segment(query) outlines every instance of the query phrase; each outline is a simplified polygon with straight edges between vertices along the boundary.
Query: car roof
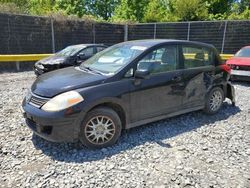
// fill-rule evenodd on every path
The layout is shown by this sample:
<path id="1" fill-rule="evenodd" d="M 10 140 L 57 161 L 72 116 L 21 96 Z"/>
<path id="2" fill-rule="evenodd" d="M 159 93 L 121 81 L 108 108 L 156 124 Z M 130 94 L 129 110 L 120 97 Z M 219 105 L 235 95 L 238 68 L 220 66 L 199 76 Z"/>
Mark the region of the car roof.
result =
<path id="1" fill-rule="evenodd" d="M 210 48 L 216 48 L 213 45 L 205 43 L 193 41 L 182 40 L 170 39 L 147 39 L 143 40 L 136 40 L 124 42 L 125 43 L 132 43 L 134 45 L 140 45 L 148 47 L 152 47 L 156 45 L 170 43 L 181 44 L 198 45 Z"/>
<path id="2" fill-rule="evenodd" d="M 240 49 L 246 48 L 250 48 L 250 46 L 245 46 Z"/>
<path id="3" fill-rule="evenodd" d="M 69 45 L 73 47 L 73 46 L 76 47 L 81 47 L 79 48 L 83 47 L 82 48 L 93 46 L 104 46 L 105 48 L 105 45 L 103 44 L 92 44 L 88 43 L 90 44 L 83 44 Z"/>

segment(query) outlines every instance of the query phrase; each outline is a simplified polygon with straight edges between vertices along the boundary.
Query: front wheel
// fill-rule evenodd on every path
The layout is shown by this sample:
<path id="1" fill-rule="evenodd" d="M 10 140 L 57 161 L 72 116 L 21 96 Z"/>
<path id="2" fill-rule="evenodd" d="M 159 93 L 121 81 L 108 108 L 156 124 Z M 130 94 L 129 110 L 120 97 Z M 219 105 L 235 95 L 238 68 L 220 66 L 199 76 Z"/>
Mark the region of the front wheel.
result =
<path id="1" fill-rule="evenodd" d="M 221 107 L 224 100 L 224 93 L 222 89 L 218 87 L 216 87 L 212 89 L 208 94 L 206 98 L 205 106 L 204 111 L 208 114 L 214 114 L 219 111 L 219 110 Z"/>
<path id="2" fill-rule="evenodd" d="M 122 127 L 121 121 L 117 113 L 113 110 L 109 108 L 104 107 L 100 107 L 90 111 L 87 115 L 82 124 L 80 134 L 80 140 L 82 144 L 90 148 L 101 148 L 110 146 L 116 143 L 116 142 L 120 136 Z"/>

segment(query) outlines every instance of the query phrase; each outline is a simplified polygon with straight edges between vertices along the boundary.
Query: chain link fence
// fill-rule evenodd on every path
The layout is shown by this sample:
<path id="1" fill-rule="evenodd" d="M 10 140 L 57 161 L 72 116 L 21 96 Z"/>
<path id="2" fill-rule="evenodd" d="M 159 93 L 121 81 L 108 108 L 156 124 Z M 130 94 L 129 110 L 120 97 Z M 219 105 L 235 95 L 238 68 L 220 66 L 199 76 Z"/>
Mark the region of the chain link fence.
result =
<path id="1" fill-rule="evenodd" d="M 111 45 L 128 40 L 147 39 L 174 39 L 198 41 L 212 44 L 222 53 L 234 53 L 242 47 L 250 44 L 250 21 L 219 21 L 187 22 L 165 23 L 157 23 L 125 25 L 119 24 L 97 23 L 69 20 L 59 20 L 46 17 L 40 17 L 20 15 L 16 15 L 0 14 L 0 54 L 22 54 L 45 53 L 52 53 L 62 49 L 69 45 L 83 43 L 102 43 L 107 45 Z"/>
<path id="2" fill-rule="evenodd" d="M 99 23 L 88 22 L 71 20 L 60 20 L 54 19 L 47 17 L 39 17 L 20 15 L 16 15 L 0 14 L 0 54 L 25 54 L 48 53 L 52 53 L 60 50 L 64 48 L 69 45 L 84 43 L 102 43 L 108 45 L 112 45 L 124 41 L 124 25 L 117 24 Z"/>
<path id="3" fill-rule="evenodd" d="M 128 32 L 127 40 L 148 39 L 152 38 L 157 39 L 172 39 L 187 40 L 198 41 L 207 43 L 212 44 L 222 53 L 235 53 L 242 47 L 250 44 L 250 21 L 204 21 L 200 22 L 187 22 L 165 23 L 139 24 L 135 25 L 128 25 Z"/>

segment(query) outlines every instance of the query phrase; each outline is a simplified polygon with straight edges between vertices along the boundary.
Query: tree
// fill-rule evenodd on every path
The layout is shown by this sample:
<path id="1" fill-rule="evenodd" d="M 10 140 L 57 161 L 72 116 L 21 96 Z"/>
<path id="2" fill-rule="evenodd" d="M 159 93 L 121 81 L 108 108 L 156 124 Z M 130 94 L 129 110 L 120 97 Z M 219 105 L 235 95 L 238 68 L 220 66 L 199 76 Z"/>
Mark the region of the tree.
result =
<path id="1" fill-rule="evenodd" d="M 241 0 L 239 3 L 239 10 L 241 13 L 245 11 L 246 9 L 250 9 L 250 0 Z"/>
<path id="2" fill-rule="evenodd" d="M 121 0 L 120 4 L 116 7 L 113 18 L 112 20 L 119 21 L 126 20 L 137 21 L 139 22 L 143 21 L 144 14 L 146 10 L 147 6 L 147 5 L 149 2 L 149 0 Z"/>
<path id="3" fill-rule="evenodd" d="M 246 6 L 248 5 L 246 5 L 243 10 L 242 4 L 238 3 L 234 3 L 232 8 L 232 12 L 228 17 L 228 19 L 233 20 L 249 20 L 250 18 L 250 5 Z"/>
<path id="4" fill-rule="evenodd" d="M 55 7 L 55 1 L 53 0 L 29 0 L 28 3 L 29 13 L 37 15 L 46 15 L 52 12 L 53 10 L 54 5 Z"/>
<path id="5" fill-rule="evenodd" d="M 1 2 L 2 6 L 9 7 L 7 6 L 12 7 L 18 7 L 19 11 L 23 13 L 28 13 L 28 0 L 0 0 L 0 4 Z"/>
<path id="6" fill-rule="evenodd" d="M 111 18 L 111 17 L 114 13 L 115 8 L 119 2 L 119 0 L 101 0 L 103 1 L 97 0 L 85 0 L 85 6 L 87 15 L 88 14 L 90 14 L 97 17 L 104 18 L 102 19 L 107 20 Z"/>
<path id="7" fill-rule="evenodd" d="M 202 20 L 206 20 L 208 17 L 208 11 L 205 3 L 200 0 L 177 0 L 173 1 L 174 12 L 181 22 L 182 21 L 191 21 Z"/>
<path id="8" fill-rule="evenodd" d="M 0 0 L 0 3 L 10 3 L 15 4 L 22 13 L 32 14 L 39 15 L 44 15 L 48 14 L 48 13 L 53 11 L 53 8 L 55 4 L 55 0 Z"/>
<path id="9" fill-rule="evenodd" d="M 0 12 L 3 13 L 19 14 L 26 13 L 22 11 L 24 10 L 22 10 L 14 3 L 1 3 L 0 6 Z"/>
<path id="10" fill-rule="evenodd" d="M 61 10 L 67 14 L 70 15 L 77 15 L 78 17 L 82 17 L 87 11 L 85 5 L 85 0 L 59 0 L 61 1 L 57 1 L 55 7 L 56 10 Z"/>
<path id="11" fill-rule="evenodd" d="M 179 19 L 172 13 L 173 9 L 172 4 L 170 1 L 166 0 L 151 0 L 146 9 L 146 11 L 144 15 L 143 21 L 146 22 L 159 22 L 172 21 L 176 21 Z"/>
<path id="12" fill-rule="evenodd" d="M 218 14 L 228 14 L 230 12 L 232 5 L 235 0 L 205 0 L 207 1 L 203 1 L 207 4 L 208 9 L 208 13 L 211 14 L 215 15 Z"/>

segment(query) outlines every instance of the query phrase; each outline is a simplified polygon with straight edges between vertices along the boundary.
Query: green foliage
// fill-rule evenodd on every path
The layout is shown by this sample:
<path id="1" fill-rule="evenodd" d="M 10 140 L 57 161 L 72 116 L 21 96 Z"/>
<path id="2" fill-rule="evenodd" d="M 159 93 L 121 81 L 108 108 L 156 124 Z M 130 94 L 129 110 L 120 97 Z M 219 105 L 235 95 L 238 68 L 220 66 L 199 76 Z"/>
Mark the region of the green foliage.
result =
<path id="1" fill-rule="evenodd" d="M 85 0 L 85 5 L 86 13 L 102 19 L 107 20 L 111 18 L 114 12 L 115 8 L 119 2 L 119 0 Z"/>
<path id="2" fill-rule="evenodd" d="M 28 2 L 29 12 L 30 14 L 39 15 L 47 15 L 53 11 L 53 8 L 55 4 L 55 1 L 51 0 L 29 0 Z"/>
<path id="3" fill-rule="evenodd" d="M 250 9 L 250 0 L 241 0 L 239 4 L 238 2 L 238 7 L 240 12 L 242 13 L 243 12 L 247 9 Z"/>
<path id="4" fill-rule="evenodd" d="M 65 12 L 66 14 L 71 15 L 76 15 L 79 17 L 81 17 L 85 15 L 91 15 L 97 18 L 107 20 L 111 17 L 118 2 L 118 0 L 101 0 L 103 1 L 97 0 L 72 0 L 69 4 L 69 0 L 58 0 L 55 6 L 56 11 L 57 10 L 61 10 Z"/>
<path id="5" fill-rule="evenodd" d="M 247 6 L 242 12 L 242 9 L 240 5 L 238 4 L 234 4 L 233 9 L 232 7 L 232 12 L 228 17 L 229 20 L 249 20 L 250 18 L 250 6 Z"/>
<path id="6" fill-rule="evenodd" d="M 228 14 L 230 12 L 231 8 L 232 5 L 235 0 L 207 0 L 206 2 L 208 9 L 209 14 L 213 15 L 221 15 Z M 214 16 L 216 17 L 218 16 Z"/>
<path id="7" fill-rule="evenodd" d="M 166 0 L 154 0 L 150 1 L 147 7 L 146 11 L 144 15 L 143 21 L 146 22 L 162 22 L 173 21 L 177 21 L 178 19 L 178 17 L 177 17 L 173 14 L 171 12 L 173 8 L 171 2 Z"/>
<path id="8" fill-rule="evenodd" d="M 69 15 L 77 15 L 78 17 L 82 17 L 85 13 L 86 15 L 85 0 L 57 0 L 55 6 L 55 8 L 54 9 L 58 11 L 59 10 L 60 10 L 66 14 Z"/>
<path id="9" fill-rule="evenodd" d="M 181 21 L 206 20 L 208 17 L 208 11 L 205 3 L 200 0 L 175 0 L 173 3 L 174 8 L 174 12 L 179 19 Z"/>
<path id="10" fill-rule="evenodd" d="M 139 22 L 143 21 L 144 14 L 146 10 L 149 0 L 121 0 L 120 4 L 119 4 L 115 10 L 112 20 L 117 21 L 126 21 L 124 20 L 139 21 Z"/>
<path id="11" fill-rule="evenodd" d="M 22 11 L 24 10 L 22 10 L 14 3 L 4 3 L 0 4 L 0 12 L 3 13 L 19 14 L 25 13 Z"/>
<path id="12" fill-rule="evenodd" d="M 100 21 L 121 22 L 119 23 L 138 22 L 160 22 L 183 21 L 208 20 L 245 19 L 250 19 L 249 15 L 250 9 L 250 0 L 0 0 L 0 12 L 20 14 L 45 15 L 54 15 L 57 17 L 61 17 L 71 19 L 76 17 L 89 20 Z"/>
<path id="13" fill-rule="evenodd" d="M 222 14 L 218 13 L 219 14 L 209 14 L 208 20 L 215 20 L 213 21 L 218 20 L 226 20 L 228 16 L 227 15 L 226 13 Z"/>
<path id="14" fill-rule="evenodd" d="M 11 3 L 16 5 L 18 11 L 19 9 L 21 13 L 31 14 L 38 15 L 46 15 L 53 10 L 53 6 L 55 5 L 55 1 L 53 0 L 0 0 L 0 4 L 3 3 Z"/>

